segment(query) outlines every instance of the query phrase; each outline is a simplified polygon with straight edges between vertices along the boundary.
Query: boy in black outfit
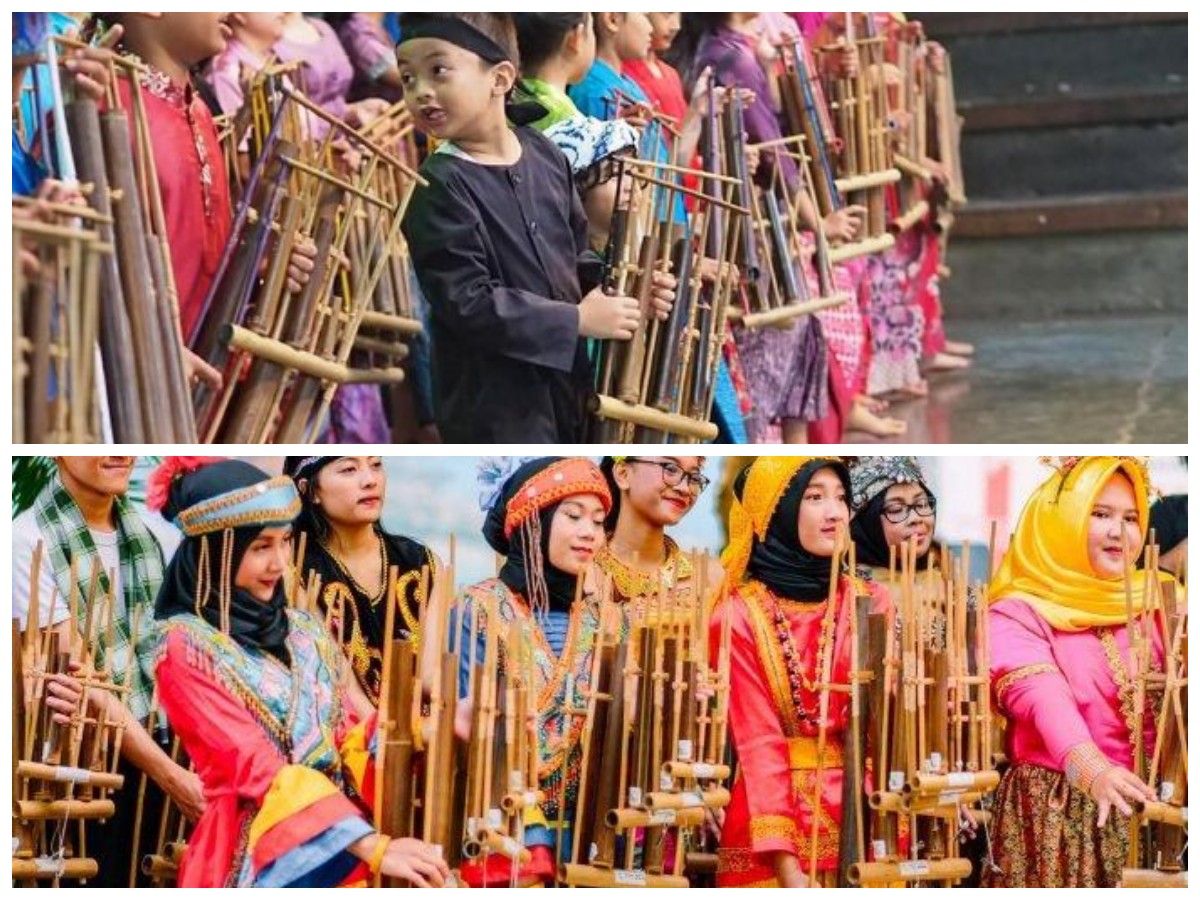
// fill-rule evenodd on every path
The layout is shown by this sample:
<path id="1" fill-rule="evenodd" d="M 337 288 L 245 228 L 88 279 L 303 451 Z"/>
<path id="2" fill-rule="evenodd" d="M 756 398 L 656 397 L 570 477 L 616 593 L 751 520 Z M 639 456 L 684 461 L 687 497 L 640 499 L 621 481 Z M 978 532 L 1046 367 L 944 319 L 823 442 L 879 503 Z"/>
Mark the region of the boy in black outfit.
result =
<path id="1" fill-rule="evenodd" d="M 575 443 L 582 440 L 591 380 L 584 338 L 629 340 L 640 323 L 639 304 L 634 298 L 607 295 L 600 289 L 603 261 L 588 249 L 587 225 L 566 158 L 550 141 L 529 127 L 509 128 L 506 99 L 517 77 L 515 27 L 506 13 L 416 13 L 402 16 L 403 40 L 396 52 L 406 100 L 418 128 L 441 143 L 420 170 L 430 184 L 416 190 L 403 225 L 419 281 L 431 308 L 435 409 L 442 438 L 449 443 Z M 673 304 L 675 280 L 664 271 L 656 276 L 652 311 L 664 318 Z"/>

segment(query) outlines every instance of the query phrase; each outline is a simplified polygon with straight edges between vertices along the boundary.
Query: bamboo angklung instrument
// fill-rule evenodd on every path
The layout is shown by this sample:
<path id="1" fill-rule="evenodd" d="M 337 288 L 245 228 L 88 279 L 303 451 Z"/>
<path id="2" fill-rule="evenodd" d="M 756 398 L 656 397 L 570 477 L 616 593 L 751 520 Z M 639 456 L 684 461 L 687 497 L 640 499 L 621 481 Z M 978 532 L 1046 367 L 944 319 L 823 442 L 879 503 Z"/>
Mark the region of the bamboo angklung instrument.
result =
<path id="1" fill-rule="evenodd" d="M 560 868 L 560 879 L 569 886 L 687 887 L 688 845 L 698 846 L 707 813 L 728 805 L 731 768 L 723 759 L 728 711 L 729 634 L 723 632 L 716 674 L 703 665 L 708 638 L 707 615 L 701 610 L 682 607 L 663 587 L 644 603 L 623 606 L 624 622 L 609 596 L 602 602 L 615 613 L 602 616 L 604 625 L 593 664 L 593 685 L 581 738 L 584 749 L 574 843 L 569 861 Z M 715 723 L 710 736 L 702 729 L 701 720 Z"/>
<path id="2" fill-rule="evenodd" d="M 867 209 L 865 234 L 859 241 L 833 249 L 834 260 L 841 261 L 884 251 L 894 245 L 895 237 L 887 231 L 886 197 L 888 186 L 899 181 L 902 173 L 894 167 L 890 142 L 889 112 L 885 79 L 885 38 L 875 36 L 873 14 L 866 12 L 867 38 L 857 37 L 852 13 L 846 13 L 846 43 L 859 53 L 858 73 L 853 77 L 827 77 L 825 95 L 833 98 L 835 107 L 831 120 L 837 137 L 834 143 L 837 175 L 833 185 L 838 195 Z M 825 196 L 819 188 L 822 216 L 841 208 L 841 202 Z M 843 44 L 817 50 L 818 58 L 843 51 Z M 804 58 L 799 45 L 794 45 L 797 63 Z M 814 74 L 818 64 L 809 61 Z"/>
<path id="3" fill-rule="evenodd" d="M 247 143 L 257 154 L 235 216 L 234 229 L 196 337 L 198 353 L 227 372 L 222 392 L 197 394 L 205 440 L 255 443 L 309 441 L 321 434 L 336 388 L 347 383 L 398 383 L 405 377 L 398 363 L 407 354 L 400 339 L 422 330 L 412 307 L 407 249 L 399 228 L 419 175 L 367 132 L 357 132 L 319 108 L 270 69 L 251 82 L 248 96 L 260 114 L 246 126 L 254 131 L 230 130 L 231 160 Z M 304 287 L 294 292 L 288 287 L 287 268 L 293 249 L 304 242 L 316 247 L 315 267 Z M 352 146 L 360 158 L 352 171 L 339 171 L 335 140 Z M 311 123 L 318 120 L 328 127 L 321 141 L 310 138 Z M 359 335 L 365 321 L 375 333 Z"/>
<path id="4" fill-rule="evenodd" d="M 597 359 L 594 437 L 606 443 L 653 442 L 691 443 L 711 441 L 718 435 L 711 414 L 721 348 L 725 339 L 725 314 L 734 284 L 728 276 L 742 221 L 748 210 L 737 202 L 738 181 L 718 170 L 695 171 L 648 159 L 625 158 L 621 161 L 616 205 L 609 230 L 606 290 L 638 298 L 644 322 L 629 342 L 605 342 Z M 655 272 L 673 270 L 678 283 L 676 302 L 666 322 L 654 320 L 650 304 Z M 708 156 L 716 161 L 720 151 L 720 128 L 707 125 Z M 683 198 L 690 197 L 695 208 L 683 216 Z M 700 188 L 685 187 L 684 178 L 694 178 Z M 713 279 L 705 276 L 711 272 L 724 273 Z"/>
<path id="5" fill-rule="evenodd" d="M 110 818 L 115 808 L 111 793 L 124 787 L 118 768 L 120 727 L 106 716 L 95 717 L 89 696 L 96 691 L 122 696 L 128 689 L 113 676 L 114 660 L 100 661 L 99 638 L 112 630 L 113 600 L 98 591 L 99 571 L 94 570 L 83 610 L 85 624 L 77 645 L 73 638 L 79 626 L 73 618 L 66 638 L 40 622 L 41 601 L 37 587 L 44 556 L 40 542 L 32 559 L 29 617 L 23 632 L 14 618 L 13 627 L 13 879 L 27 886 L 47 881 L 58 887 L 62 878 L 83 879 L 94 877 L 99 872 L 97 861 L 87 858 L 82 828 L 83 820 Z M 79 666 L 75 674 L 83 688 L 78 708 L 70 714 L 68 725 L 55 724 L 46 702 L 46 680 L 57 673 L 66 673 L 73 662 Z M 78 614 L 78 606 L 72 596 L 70 610 Z"/>
<path id="6" fill-rule="evenodd" d="M 868 646 L 874 678 L 871 706 L 875 712 L 870 728 L 876 772 L 887 773 L 886 782 L 870 794 L 870 860 L 849 865 L 845 872 L 848 884 L 879 885 L 891 882 L 937 882 L 947 887 L 971 874 L 971 861 L 957 858 L 957 826 L 961 808 L 981 805 L 1000 782 L 989 757 L 990 721 L 988 663 L 981 589 L 968 590 L 969 552 L 966 547 L 957 559 L 947 552 L 939 572 L 931 564 L 918 576 L 915 545 L 905 544 L 895 553 L 889 582 L 900 622 L 896 638 L 885 634 L 883 625 L 875 622 Z M 909 855 L 902 857 L 898 838 L 904 820 L 909 830 Z M 972 815 L 986 824 L 988 813 L 976 810 Z M 885 654 L 884 644 L 895 648 Z"/>
<path id="7" fill-rule="evenodd" d="M 1157 577 L 1159 552 L 1152 531 L 1145 553 L 1146 605 L 1139 622 L 1130 615 L 1127 625 L 1135 661 L 1133 680 L 1135 718 L 1139 725 L 1139 738 L 1144 733 L 1147 714 L 1153 716 L 1155 743 L 1145 767 L 1139 774 L 1158 796 L 1156 802 L 1135 804 L 1135 814 L 1129 823 L 1133 839 L 1120 884 L 1124 887 L 1186 887 L 1187 801 L 1187 610 L 1174 595 L 1175 584 L 1163 585 Z M 1154 633 L 1160 636 L 1163 648 L 1161 673 L 1156 661 Z M 1127 588 L 1133 576 L 1127 572 Z"/>

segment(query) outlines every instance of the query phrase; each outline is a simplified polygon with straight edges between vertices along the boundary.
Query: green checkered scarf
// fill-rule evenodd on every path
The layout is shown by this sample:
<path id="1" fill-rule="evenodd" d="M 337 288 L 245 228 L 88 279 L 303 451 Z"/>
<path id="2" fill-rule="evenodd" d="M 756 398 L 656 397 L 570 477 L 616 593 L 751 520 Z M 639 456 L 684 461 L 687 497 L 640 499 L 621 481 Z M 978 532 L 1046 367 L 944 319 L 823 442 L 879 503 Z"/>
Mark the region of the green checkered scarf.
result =
<path id="1" fill-rule="evenodd" d="M 123 601 L 114 615 L 113 646 L 105 646 L 108 640 L 101 614 L 104 608 L 97 606 L 92 629 L 98 636 L 96 665 L 104 665 L 111 653 L 114 680 L 123 684 L 130 669 L 131 630 L 136 612 L 138 627 L 136 654 L 137 662 L 125 703 L 140 722 L 149 716 L 153 694 L 153 667 L 155 650 L 154 605 L 163 577 L 164 562 L 160 546 L 127 498 L 117 498 L 114 510 L 117 527 Z M 94 560 L 98 564 L 98 552 L 81 512 L 56 472 L 32 503 L 35 519 L 48 545 L 46 549 L 59 594 L 66 605 L 70 589 L 71 562 L 76 559 L 77 618 L 81 631 L 85 624 L 86 600 Z M 107 595 L 110 589 L 107 572 L 100 571 L 99 582 L 101 596 Z"/>

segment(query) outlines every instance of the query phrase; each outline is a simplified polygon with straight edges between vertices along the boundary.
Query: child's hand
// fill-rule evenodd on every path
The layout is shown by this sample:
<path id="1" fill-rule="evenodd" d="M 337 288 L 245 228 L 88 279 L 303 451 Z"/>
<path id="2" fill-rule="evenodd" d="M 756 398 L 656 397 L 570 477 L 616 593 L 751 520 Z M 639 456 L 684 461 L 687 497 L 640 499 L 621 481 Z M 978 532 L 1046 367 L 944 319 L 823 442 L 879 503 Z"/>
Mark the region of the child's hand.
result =
<path id="1" fill-rule="evenodd" d="M 598 287 L 583 298 L 579 306 L 579 334 L 583 337 L 598 339 L 631 340 L 640 323 L 640 306 L 635 298 L 617 295 L 607 295 Z"/>
<path id="2" fill-rule="evenodd" d="M 287 287 L 289 292 L 294 293 L 300 291 L 308 282 L 315 267 L 316 247 L 312 240 L 304 239 L 293 244 L 289 260 L 287 275 Z"/>
<path id="3" fill-rule="evenodd" d="M 221 372 L 214 368 L 185 346 L 183 350 L 183 365 L 185 377 L 189 385 L 200 383 L 204 384 L 213 390 L 220 390 L 223 384 L 223 378 Z"/>
<path id="4" fill-rule="evenodd" d="M 110 81 L 110 65 L 115 56 L 113 49 L 118 45 L 123 35 L 123 27 L 119 23 L 107 31 L 96 46 L 72 50 L 60 63 L 73 78 L 77 90 L 90 99 L 100 103 L 104 98 Z"/>
<path id="5" fill-rule="evenodd" d="M 844 242 L 851 242 L 855 240 L 861 231 L 867 210 L 864 206 L 855 205 L 846 207 L 825 217 L 822 223 L 823 230 L 827 239 L 831 241 Z"/>
<path id="6" fill-rule="evenodd" d="M 653 273 L 650 298 L 653 311 L 655 315 L 660 321 L 664 321 L 668 318 L 676 300 L 678 283 L 674 276 L 666 272 L 657 271 Z"/>

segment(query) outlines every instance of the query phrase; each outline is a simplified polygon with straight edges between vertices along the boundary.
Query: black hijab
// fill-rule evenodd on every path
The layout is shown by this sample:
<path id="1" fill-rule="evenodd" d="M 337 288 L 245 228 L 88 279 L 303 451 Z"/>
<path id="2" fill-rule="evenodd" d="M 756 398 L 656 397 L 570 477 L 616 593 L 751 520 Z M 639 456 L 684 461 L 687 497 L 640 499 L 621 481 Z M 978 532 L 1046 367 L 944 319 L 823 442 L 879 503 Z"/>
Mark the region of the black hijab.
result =
<path id="1" fill-rule="evenodd" d="M 799 512 L 804 493 L 814 475 L 824 468 L 832 469 L 839 477 L 849 498 L 851 492 L 849 474 L 844 464 L 826 459 L 817 459 L 806 464 L 797 471 L 777 505 L 769 524 L 765 541 L 755 540 L 747 570 L 749 577 L 762 583 L 778 596 L 788 599 L 809 602 L 825 600 L 830 592 L 831 558 L 816 556 L 802 547 L 799 537 Z M 741 496 L 748 468 L 735 485 L 735 492 Z"/>
<path id="2" fill-rule="evenodd" d="M 199 610 L 199 616 L 216 628 L 221 628 L 221 612 L 217 596 L 224 575 L 221 570 L 224 540 L 232 539 L 232 554 L 228 576 L 232 582 L 246 551 L 263 530 L 260 525 L 231 529 L 228 537 L 221 533 L 185 538 L 168 567 L 155 605 L 155 618 L 162 620 L 181 613 L 196 614 L 197 597 L 196 592 L 200 577 L 201 548 L 205 541 L 209 541 L 206 578 L 211 586 L 207 600 Z M 282 581 L 267 603 L 257 599 L 246 590 L 231 586 L 231 598 L 229 611 L 230 637 L 244 648 L 270 653 L 286 663 L 290 660 L 286 648 L 288 626 L 286 597 Z M 238 460 L 222 460 L 176 478 L 171 486 L 163 516 L 173 521 L 182 511 L 219 495 L 266 481 L 270 477 L 254 466 Z"/>
<path id="3" fill-rule="evenodd" d="M 549 563 L 549 545 L 551 524 L 559 503 L 554 503 L 538 513 L 541 534 L 538 551 L 539 561 L 527 560 L 524 543 L 515 534 L 512 538 L 504 536 L 504 527 L 508 504 L 528 480 L 561 459 L 554 456 L 527 461 L 511 475 L 489 510 L 483 528 L 483 535 L 489 546 L 506 558 L 499 574 L 500 580 L 512 590 L 519 593 L 533 606 L 529 593 L 529 566 L 540 564 L 548 595 L 549 610 L 568 612 L 575 598 L 577 579 Z"/>

